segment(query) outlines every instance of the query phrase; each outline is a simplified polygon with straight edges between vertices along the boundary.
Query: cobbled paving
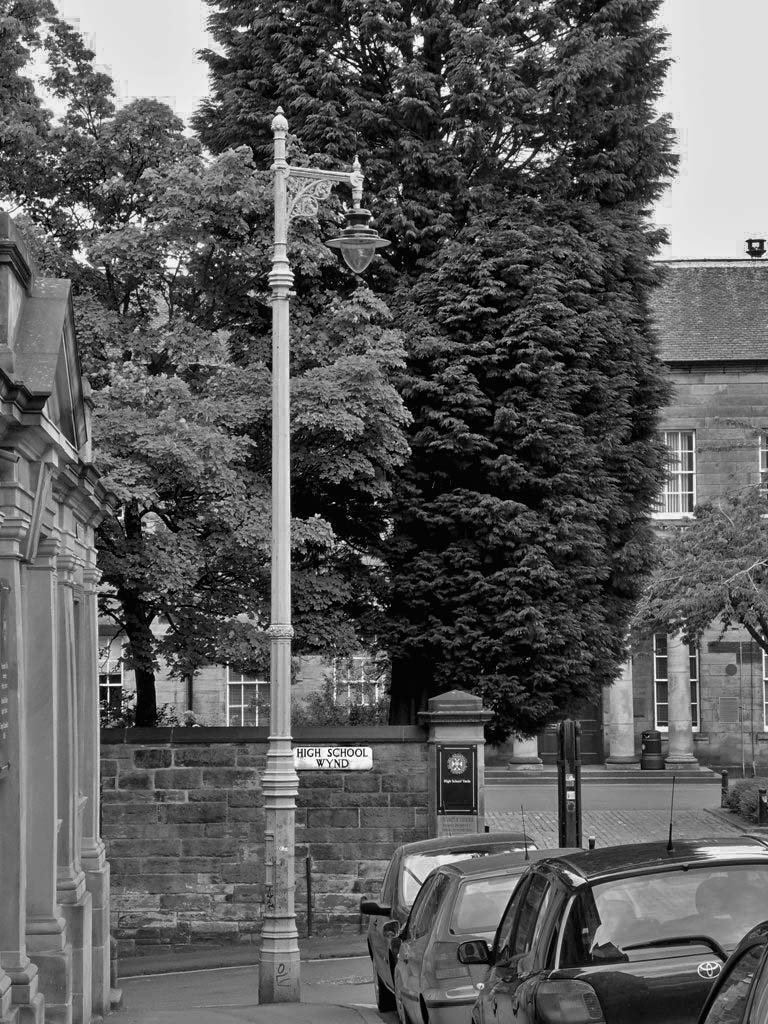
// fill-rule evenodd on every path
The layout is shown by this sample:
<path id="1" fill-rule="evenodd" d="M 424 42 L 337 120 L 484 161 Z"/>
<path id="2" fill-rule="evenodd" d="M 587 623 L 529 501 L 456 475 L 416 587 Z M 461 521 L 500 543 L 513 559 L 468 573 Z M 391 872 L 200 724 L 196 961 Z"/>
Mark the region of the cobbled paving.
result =
<path id="1" fill-rule="evenodd" d="M 621 845 L 658 840 L 667 840 L 669 832 L 669 818 L 664 812 L 655 810 L 643 811 L 600 810 L 583 812 L 582 827 L 583 846 L 587 846 L 589 837 L 594 835 L 597 846 Z M 734 836 L 748 830 L 742 825 L 735 824 L 731 814 L 707 811 L 688 810 L 673 813 L 673 837 L 694 839 L 719 836 Z M 558 847 L 558 823 L 556 814 L 545 812 L 525 812 L 525 830 L 540 849 Z M 523 814 L 519 812 L 486 812 L 485 821 L 492 831 L 521 830 L 523 826 Z"/>

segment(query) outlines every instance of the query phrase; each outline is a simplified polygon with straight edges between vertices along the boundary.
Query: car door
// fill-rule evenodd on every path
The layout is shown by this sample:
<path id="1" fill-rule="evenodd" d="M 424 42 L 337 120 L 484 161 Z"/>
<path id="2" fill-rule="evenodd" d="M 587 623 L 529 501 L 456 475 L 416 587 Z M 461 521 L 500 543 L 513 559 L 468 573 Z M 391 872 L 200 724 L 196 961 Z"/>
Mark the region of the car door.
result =
<path id="1" fill-rule="evenodd" d="M 539 955 L 542 936 L 549 927 L 548 911 L 556 892 L 555 882 L 544 873 L 532 872 L 523 890 L 513 896 L 514 905 L 510 904 L 511 918 L 506 915 L 499 930 L 493 968 L 488 977 L 483 995 L 483 1024 L 532 1024 L 533 1019 L 530 1008 L 531 981 L 535 979 L 541 967 Z M 508 931 L 502 931 L 505 925 Z"/>
<path id="2" fill-rule="evenodd" d="M 415 900 L 409 917 L 402 935 L 395 971 L 395 989 L 411 1019 L 420 1019 L 419 1004 L 421 989 L 421 974 L 423 962 L 429 939 L 443 897 L 450 884 L 450 879 L 447 874 L 438 869 L 426 879 Z"/>
<path id="3" fill-rule="evenodd" d="M 372 955 L 373 966 L 382 982 L 391 989 L 393 984 L 389 959 L 389 940 L 383 932 L 384 926 L 395 918 L 382 915 L 373 915 L 369 921 L 368 939 Z M 400 857 L 396 856 L 391 859 L 382 882 L 378 901 L 381 906 L 394 908 L 399 870 Z"/>

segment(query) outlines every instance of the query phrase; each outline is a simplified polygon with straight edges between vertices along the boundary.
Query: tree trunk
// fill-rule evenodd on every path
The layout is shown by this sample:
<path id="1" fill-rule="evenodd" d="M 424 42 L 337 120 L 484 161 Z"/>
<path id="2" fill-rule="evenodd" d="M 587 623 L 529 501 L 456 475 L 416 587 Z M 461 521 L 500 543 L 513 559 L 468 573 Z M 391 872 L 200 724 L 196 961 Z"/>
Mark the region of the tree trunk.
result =
<path id="1" fill-rule="evenodd" d="M 124 611 L 126 634 L 128 640 L 126 653 L 129 666 L 134 669 L 136 685 L 136 707 L 135 726 L 152 727 L 157 724 L 157 707 L 155 687 L 154 654 L 154 639 L 150 626 L 151 622 L 146 613 L 143 601 L 135 592 L 123 591 L 117 591 Z"/>
<path id="2" fill-rule="evenodd" d="M 418 711 L 427 710 L 427 702 L 431 694 L 431 677 L 423 666 L 402 658 L 392 658 L 391 670 L 389 725 L 418 725 Z"/>

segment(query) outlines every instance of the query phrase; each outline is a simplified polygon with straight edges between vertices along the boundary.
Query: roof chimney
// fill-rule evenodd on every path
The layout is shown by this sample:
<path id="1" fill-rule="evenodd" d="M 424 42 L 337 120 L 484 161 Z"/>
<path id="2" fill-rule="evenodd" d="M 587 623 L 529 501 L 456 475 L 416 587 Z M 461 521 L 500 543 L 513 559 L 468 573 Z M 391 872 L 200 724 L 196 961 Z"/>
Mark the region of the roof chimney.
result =
<path id="1" fill-rule="evenodd" d="M 765 254 L 766 248 L 766 240 L 763 238 L 748 238 L 746 241 L 746 253 L 752 258 L 760 258 Z"/>

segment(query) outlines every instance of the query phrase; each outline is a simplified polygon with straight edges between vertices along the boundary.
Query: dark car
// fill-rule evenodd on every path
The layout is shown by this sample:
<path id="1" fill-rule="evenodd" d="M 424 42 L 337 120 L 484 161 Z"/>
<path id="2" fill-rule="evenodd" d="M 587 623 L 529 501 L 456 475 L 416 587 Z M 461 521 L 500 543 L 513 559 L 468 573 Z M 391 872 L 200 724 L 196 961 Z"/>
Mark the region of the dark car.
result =
<path id="1" fill-rule="evenodd" d="M 395 998 L 400 1019 L 413 1024 L 469 1024 L 471 1009 L 488 968 L 477 965 L 465 966 L 457 958 L 458 945 L 471 937 L 492 940 L 502 914 L 515 887 L 531 861 L 563 851 L 530 850 L 458 861 L 434 869 L 427 877 L 420 889 L 404 927 L 392 944 L 393 952 L 397 949 L 394 977 Z"/>
<path id="2" fill-rule="evenodd" d="M 390 941 L 406 922 L 415 898 L 424 880 L 433 868 L 463 859 L 535 848 L 535 843 L 522 832 L 498 832 L 494 833 L 473 833 L 450 837 L 440 837 L 401 845 L 394 852 L 386 870 L 378 900 L 361 900 L 361 912 L 370 916 L 367 934 L 367 944 L 372 963 L 377 1005 L 380 1010 L 391 1010 L 395 1008 Z M 384 931 L 389 921 L 397 922 L 397 926 Z"/>
<path id="3" fill-rule="evenodd" d="M 670 850 L 665 842 L 618 846 L 547 859 L 531 865 L 510 899 L 490 951 L 484 941 L 462 943 L 458 955 L 464 964 L 487 963 L 491 968 L 471 1014 L 474 1024 L 629 1024 L 657 1020 L 669 1024 L 693 1024 L 727 956 L 751 927 L 764 917 L 768 901 L 768 847 L 758 838 L 677 841 Z"/>
<path id="4" fill-rule="evenodd" d="M 711 990 L 699 1018 L 699 1024 L 768 1024 L 768 919 L 747 933 L 729 959 Z"/>

